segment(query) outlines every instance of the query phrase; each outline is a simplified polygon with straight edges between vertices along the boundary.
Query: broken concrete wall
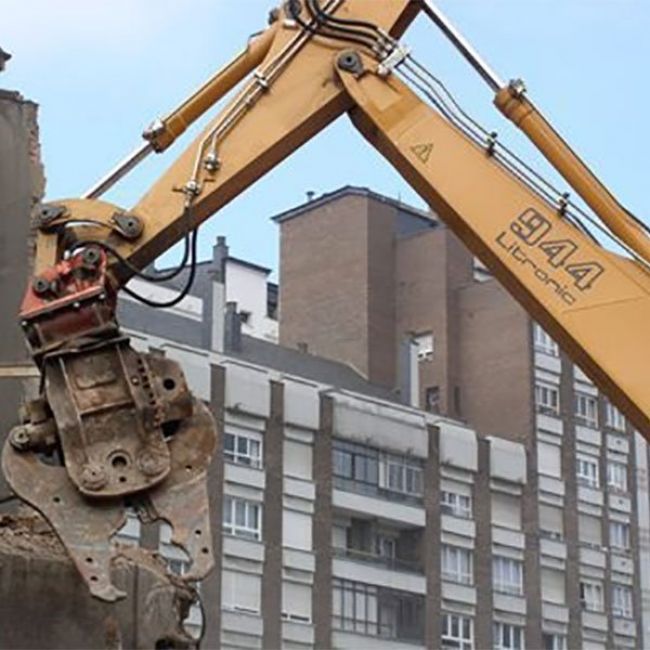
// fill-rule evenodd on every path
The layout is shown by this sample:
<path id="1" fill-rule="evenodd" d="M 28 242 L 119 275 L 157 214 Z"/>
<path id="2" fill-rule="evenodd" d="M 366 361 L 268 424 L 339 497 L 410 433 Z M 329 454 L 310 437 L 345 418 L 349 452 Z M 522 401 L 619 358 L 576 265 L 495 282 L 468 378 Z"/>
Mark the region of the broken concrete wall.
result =
<path id="1" fill-rule="evenodd" d="M 37 120 L 37 105 L 24 99 L 20 94 L 0 89 L 0 441 L 4 442 L 4 438 L 12 426 L 17 423 L 18 408 L 26 392 L 31 390 L 34 380 L 25 377 L 33 372 L 29 367 L 29 360 L 22 333 L 18 325 L 17 316 L 25 289 L 31 261 L 33 244 L 30 235 L 31 213 L 43 197 L 45 180 L 41 162 Z M 0 477 L 0 503 L 7 492 L 5 480 Z"/>
<path id="2" fill-rule="evenodd" d="M 53 532 L 45 521 L 22 507 L 18 514 L 0 516 L 0 650 L 77 649 L 115 650 L 128 648 L 153 649 L 168 627 L 168 618 L 160 619 L 167 611 L 167 599 L 145 568 L 137 567 L 125 557 L 116 564 L 112 576 L 116 586 L 127 593 L 126 598 L 115 603 L 106 603 L 93 598 Z"/>
<path id="3" fill-rule="evenodd" d="M 29 515 L 0 517 L 0 648 L 119 648 L 117 641 L 121 634 L 116 616 L 124 617 L 124 612 L 91 598 L 57 539 L 43 521 Z M 133 647 L 127 639 L 122 647 Z"/>

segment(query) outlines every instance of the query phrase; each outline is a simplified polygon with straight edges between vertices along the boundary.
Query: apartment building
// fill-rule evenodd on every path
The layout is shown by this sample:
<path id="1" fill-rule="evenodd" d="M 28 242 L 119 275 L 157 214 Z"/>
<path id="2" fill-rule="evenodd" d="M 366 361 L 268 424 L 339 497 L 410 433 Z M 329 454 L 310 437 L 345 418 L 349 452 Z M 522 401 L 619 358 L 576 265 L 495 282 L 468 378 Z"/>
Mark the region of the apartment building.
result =
<path id="1" fill-rule="evenodd" d="M 404 340 L 417 344 L 418 361 L 416 403 L 424 409 L 463 421 L 484 438 L 507 439 L 520 443 L 526 454 L 526 477 L 519 494 L 523 543 L 520 569 L 496 560 L 492 570 L 523 577 L 526 585 L 526 627 L 521 638 L 494 626 L 494 647 L 629 647 L 646 647 L 650 632 L 648 494 L 647 484 L 648 450 L 645 442 L 589 380 L 435 216 L 362 188 L 345 187 L 274 217 L 281 230 L 280 342 L 288 346 L 304 345 L 317 354 L 352 363 L 370 381 L 401 391 L 400 356 Z M 554 630 L 567 639 L 560 641 L 544 635 Z"/>
<path id="2" fill-rule="evenodd" d="M 524 593 L 524 535 L 522 519 L 522 495 L 527 477 L 525 449 L 521 444 L 498 438 L 479 438 L 472 429 L 453 420 L 400 403 L 394 390 L 371 384 L 349 366 L 241 333 L 241 320 L 232 303 L 224 310 L 225 326 L 212 322 L 211 348 L 180 341 L 182 318 L 190 340 L 207 324 L 192 315 L 216 314 L 215 303 L 193 294 L 172 310 L 161 311 L 145 333 L 129 327 L 142 321 L 147 310 L 130 301 L 122 303 L 122 319 L 136 347 L 154 349 L 182 362 L 195 394 L 209 403 L 224 431 L 212 470 L 210 490 L 214 523 L 221 522 L 221 535 L 215 535 L 215 553 L 222 565 L 201 586 L 206 623 L 205 647 L 244 648 L 435 648 L 524 648 L 528 605 Z M 544 632 L 556 648 L 566 647 L 568 610 L 560 606 L 546 614 Z M 169 542 L 169 531 L 162 526 L 158 546 L 173 570 L 183 571 L 183 557 Z M 133 519 L 121 533 L 135 542 L 140 533 Z M 200 611 L 191 612 L 189 629 L 200 629 Z M 162 298 L 166 288 L 152 285 L 149 296 Z M 225 295 L 224 287 L 212 287 L 206 296 Z M 161 335 L 165 330 L 173 331 L 175 340 Z"/>
<path id="3" fill-rule="evenodd" d="M 160 311 L 153 320 L 150 310 L 126 299 L 121 306 L 121 318 L 137 346 L 156 349 L 181 362 L 195 393 L 209 403 L 224 431 L 211 476 L 211 508 L 223 534 L 215 536 L 215 554 L 223 562 L 201 587 L 206 618 L 205 647 L 469 648 L 575 648 L 643 647 L 647 605 L 648 530 L 647 451 L 639 436 L 632 434 L 619 413 L 600 398 L 588 379 L 573 367 L 544 332 L 526 320 L 530 342 L 531 396 L 536 394 L 534 452 L 523 434 L 505 426 L 500 435 L 488 434 L 434 411 L 443 409 L 424 392 L 428 409 L 413 407 L 397 387 L 371 382 L 350 364 L 315 356 L 310 338 L 292 348 L 272 343 L 262 322 L 277 312 L 277 290 L 268 286 L 266 269 L 231 261 L 224 239 L 217 242 L 212 260 L 201 264 L 193 292 L 174 308 Z M 258 300 L 242 315 L 227 284 L 243 265 L 249 284 L 256 275 Z M 481 295 L 485 310 L 504 304 L 517 311 L 482 270 L 471 268 L 464 291 L 491 291 L 501 299 L 495 303 Z M 439 336 L 433 329 L 421 337 L 417 364 L 420 377 L 439 359 Z M 183 571 L 183 557 L 169 542 L 169 530 L 160 529 L 159 547 L 175 570 Z M 151 298 L 167 298 L 183 281 L 174 286 L 139 286 Z M 201 614 L 196 608 L 190 615 L 189 629 L 200 630 Z M 574 394 L 581 418 L 579 422 L 568 407 Z M 131 536 L 138 537 L 137 523 L 131 521 Z M 432 218 L 418 213 L 418 222 Z"/>

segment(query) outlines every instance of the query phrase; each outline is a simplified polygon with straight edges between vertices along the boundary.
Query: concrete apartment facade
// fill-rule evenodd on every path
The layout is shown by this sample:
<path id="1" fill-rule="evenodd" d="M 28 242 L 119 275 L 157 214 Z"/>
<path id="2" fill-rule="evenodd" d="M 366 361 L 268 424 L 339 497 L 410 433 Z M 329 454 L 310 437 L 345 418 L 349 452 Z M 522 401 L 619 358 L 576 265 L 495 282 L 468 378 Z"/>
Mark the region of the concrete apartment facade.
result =
<path id="1" fill-rule="evenodd" d="M 214 303 L 196 294 L 215 284 L 206 296 L 226 296 L 223 252 L 222 243 L 215 247 L 215 263 L 200 267 L 196 293 L 175 308 L 147 318 L 148 309 L 129 301 L 122 304 L 122 320 L 137 347 L 157 350 L 182 363 L 195 393 L 209 403 L 225 434 L 212 471 L 211 496 L 215 524 L 221 520 L 224 535 L 215 537 L 215 556 L 222 556 L 222 567 L 201 586 L 207 619 L 205 647 L 244 648 L 339 648 L 492 647 L 495 630 L 518 643 L 525 633 L 527 604 L 524 597 L 521 498 L 527 476 L 525 450 L 521 444 L 497 438 L 480 440 L 473 430 L 451 419 L 400 403 L 392 391 L 370 383 L 348 366 L 242 334 L 240 318 L 232 303 L 226 308 L 224 328 L 210 320 L 209 314 L 217 314 Z M 557 607 L 545 632 L 561 647 L 566 634 L 567 611 Z M 186 343 L 201 338 L 197 331 L 212 322 L 211 349 Z M 163 529 L 159 550 L 172 561 L 178 558 L 167 544 Z M 165 298 L 165 288 L 150 287 L 149 297 Z M 121 535 L 138 538 L 137 524 Z M 173 331 L 175 340 L 162 335 Z M 177 320 L 186 317 L 185 329 Z M 194 611 L 191 624 L 199 623 Z"/>
<path id="2" fill-rule="evenodd" d="M 283 303 L 291 254 L 303 254 L 300 240 L 287 247 L 284 229 L 299 218 L 283 221 L 280 299 L 280 338 L 291 345 L 274 345 L 265 319 L 277 311 L 277 287 L 268 284 L 267 269 L 232 259 L 223 240 L 216 244 L 212 261 L 201 264 L 192 296 L 151 320 L 149 309 L 124 300 L 121 317 L 136 345 L 160 350 L 182 362 L 194 391 L 209 403 L 224 431 L 222 453 L 216 456 L 211 488 L 215 526 L 221 520 L 224 534 L 216 537 L 215 555 L 222 557 L 222 567 L 202 586 L 207 618 L 207 647 L 468 648 L 643 648 L 647 616 L 648 505 L 646 445 L 599 396 L 596 389 L 475 262 L 450 233 L 427 214 L 414 211 L 415 225 L 405 207 L 355 188 L 328 199 L 330 206 L 304 205 L 304 211 L 327 208 L 332 224 L 347 226 L 364 202 L 380 201 L 383 214 L 399 212 L 410 253 L 399 253 L 399 243 L 385 246 L 399 256 L 411 279 L 398 282 L 408 295 L 393 297 L 392 323 L 403 323 L 403 334 L 419 342 L 419 398 L 426 410 L 408 403 L 400 376 L 398 329 L 393 333 L 391 381 L 367 381 L 377 334 L 391 330 L 373 322 L 386 317 L 371 295 L 387 287 L 350 287 L 329 268 L 328 286 L 341 294 L 328 299 L 347 314 L 336 335 L 365 342 L 352 364 L 336 353 L 336 340 L 327 347 L 301 323 L 293 341 L 287 341 L 284 326 L 298 302 Z M 491 409 L 489 385 L 474 395 L 462 382 L 472 367 L 525 401 L 512 418 Z M 228 284 L 243 286 L 242 272 L 258 299 L 247 306 L 244 323 Z M 427 305 L 423 316 L 399 307 L 409 295 L 446 300 L 442 308 Z M 427 263 L 437 264 L 435 289 L 427 290 L 427 275 L 417 270 L 416 243 Z M 308 237 L 329 247 L 331 266 L 351 278 L 328 236 Z M 590 399 L 582 403 L 583 419 L 573 416 L 575 392 L 598 400 L 597 424 Z M 304 291 L 300 304 L 318 325 L 319 304 L 310 304 Z M 365 310 L 366 333 L 353 327 L 354 308 Z M 509 375 L 509 359 L 492 359 L 484 340 L 490 340 L 493 355 L 519 354 Z M 165 298 L 172 287 L 148 286 L 148 297 Z M 356 206 L 339 220 L 335 203 L 349 200 Z M 349 259 L 362 270 L 374 265 L 349 252 Z M 491 413 L 483 430 L 474 422 L 481 412 Z M 461 399 L 455 398 L 449 375 L 461 384 Z M 427 388 L 435 381 L 441 387 L 434 402 Z M 427 250 L 426 239 L 444 250 Z M 173 557 L 163 538 L 160 550 Z M 319 301 L 324 289 L 311 287 Z M 534 406 L 536 384 L 540 405 Z M 358 271 L 365 281 L 373 274 Z"/>
<path id="3" fill-rule="evenodd" d="M 550 611 L 559 606 L 568 613 L 566 631 L 568 648 L 646 647 L 650 637 L 648 492 L 647 485 L 648 449 L 644 440 L 546 334 L 469 253 L 459 240 L 432 215 L 360 188 L 346 187 L 275 217 L 281 228 L 280 339 L 287 346 L 301 345 L 323 356 L 353 363 L 370 380 L 399 391 L 399 353 L 404 339 L 419 343 L 419 406 L 464 421 L 484 437 L 506 438 L 521 443 L 528 463 L 521 498 L 521 529 L 525 538 L 523 553 L 527 600 L 526 646 L 539 648 Z"/>

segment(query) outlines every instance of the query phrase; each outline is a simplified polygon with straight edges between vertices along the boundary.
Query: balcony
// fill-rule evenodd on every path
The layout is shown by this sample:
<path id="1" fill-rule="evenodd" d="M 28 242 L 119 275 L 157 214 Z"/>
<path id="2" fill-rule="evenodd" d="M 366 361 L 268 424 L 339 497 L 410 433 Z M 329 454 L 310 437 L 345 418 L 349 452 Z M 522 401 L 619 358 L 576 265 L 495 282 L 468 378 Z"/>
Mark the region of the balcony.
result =
<path id="1" fill-rule="evenodd" d="M 335 475 L 333 478 L 334 487 L 341 490 L 355 493 L 367 496 L 415 506 L 422 506 L 423 500 L 422 496 L 409 494 L 381 487 L 377 483 L 373 483 L 357 480 L 345 478 Z"/>
<path id="2" fill-rule="evenodd" d="M 372 518 L 386 522 L 393 526 L 401 528 L 424 527 L 426 522 L 424 509 L 422 505 L 418 506 L 386 500 L 380 498 L 340 489 L 334 489 L 332 497 L 333 505 L 336 511 L 347 516 Z"/>
<path id="3" fill-rule="evenodd" d="M 341 558 L 383 567 L 390 570 L 411 573 L 422 574 L 422 568 L 419 562 L 393 557 L 383 556 L 369 552 L 352 548 L 334 547 L 333 552 L 334 557 Z"/>
<path id="4" fill-rule="evenodd" d="M 406 593 L 402 591 L 352 580 L 333 578 L 333 595 L 332 628 L 336 631 L 373 638 L 372 647 L 381 647 L 381 639 L 387 640 L 392 644 L 397 642 L 423 644 L 424 636 L 424 596 Z M 350 647 L 359 647 L 367 645 L 360 639 Z"/>
<path id="5" fill-rule="evenodd" d="M 366 496 L 413 505 L 421 505 L 423 501 L 423 459 L 398 455 L 375 448 L 344 440 L 335 440 L 332 452 L 333 484 L 337 489 Z"/>

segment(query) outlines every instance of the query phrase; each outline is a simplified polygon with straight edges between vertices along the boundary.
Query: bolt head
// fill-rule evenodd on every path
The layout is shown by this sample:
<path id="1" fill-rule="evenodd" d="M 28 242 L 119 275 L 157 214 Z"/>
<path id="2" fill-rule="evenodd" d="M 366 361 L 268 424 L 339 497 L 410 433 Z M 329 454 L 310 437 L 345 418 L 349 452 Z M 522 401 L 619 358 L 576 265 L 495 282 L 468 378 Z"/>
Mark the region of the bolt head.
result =
<path id="1" fill-rule="evenodd" d="M 86 489 L 94 491 L 99 490 L 105 486 L 107 482 L 107 477 L 105 471 L 99 466 L 93 463 L 87 463 L 82 469 L 80 477 L 80 480 L 82 484 Z"/>
<path id="2" fill-rule="evenodd" d="M 142 473 L 148 476 L 155 476 L 161 474 L 167 467 L 168 463 L 166 457 L 155 453 L 149 450 L 145 450 L 139 454 L 137 461 L 138 466 Z"/>
<path id="3" fill-rule="evenodd" d="M 13 429 L 10 435 L 10 442 L 11 446 L 15 449 L 19 451 L 23 451 L 29 448 L 30 441 L 30 437 L 27 431 L 24 426 L 20 426 Z"/>
<path id="4" fill-rule="evenodd" d="M 82 253 L 82 260 L 85 267 L 89 269 L 95 269 L 101 260 L 101 253 L 98 247 L 93 246 L 85 249 Z"/>
<path id="5" fill-rule="evenodd" d="M 212 173 L 216 172 L 220 168 L 221 164 L 218 157 L 215 153 L 211 153 L 206 156 L 204 162 L 204 166 L 206 170 Z"/>
<path id="6" fill-rule="evenodd" d="M 51 284 L 46 278 L 42 277 L 36 277 L 32 282 L 32 288 L 35 293 L 40 296 L 46 294 L 50 290 Z"/>

